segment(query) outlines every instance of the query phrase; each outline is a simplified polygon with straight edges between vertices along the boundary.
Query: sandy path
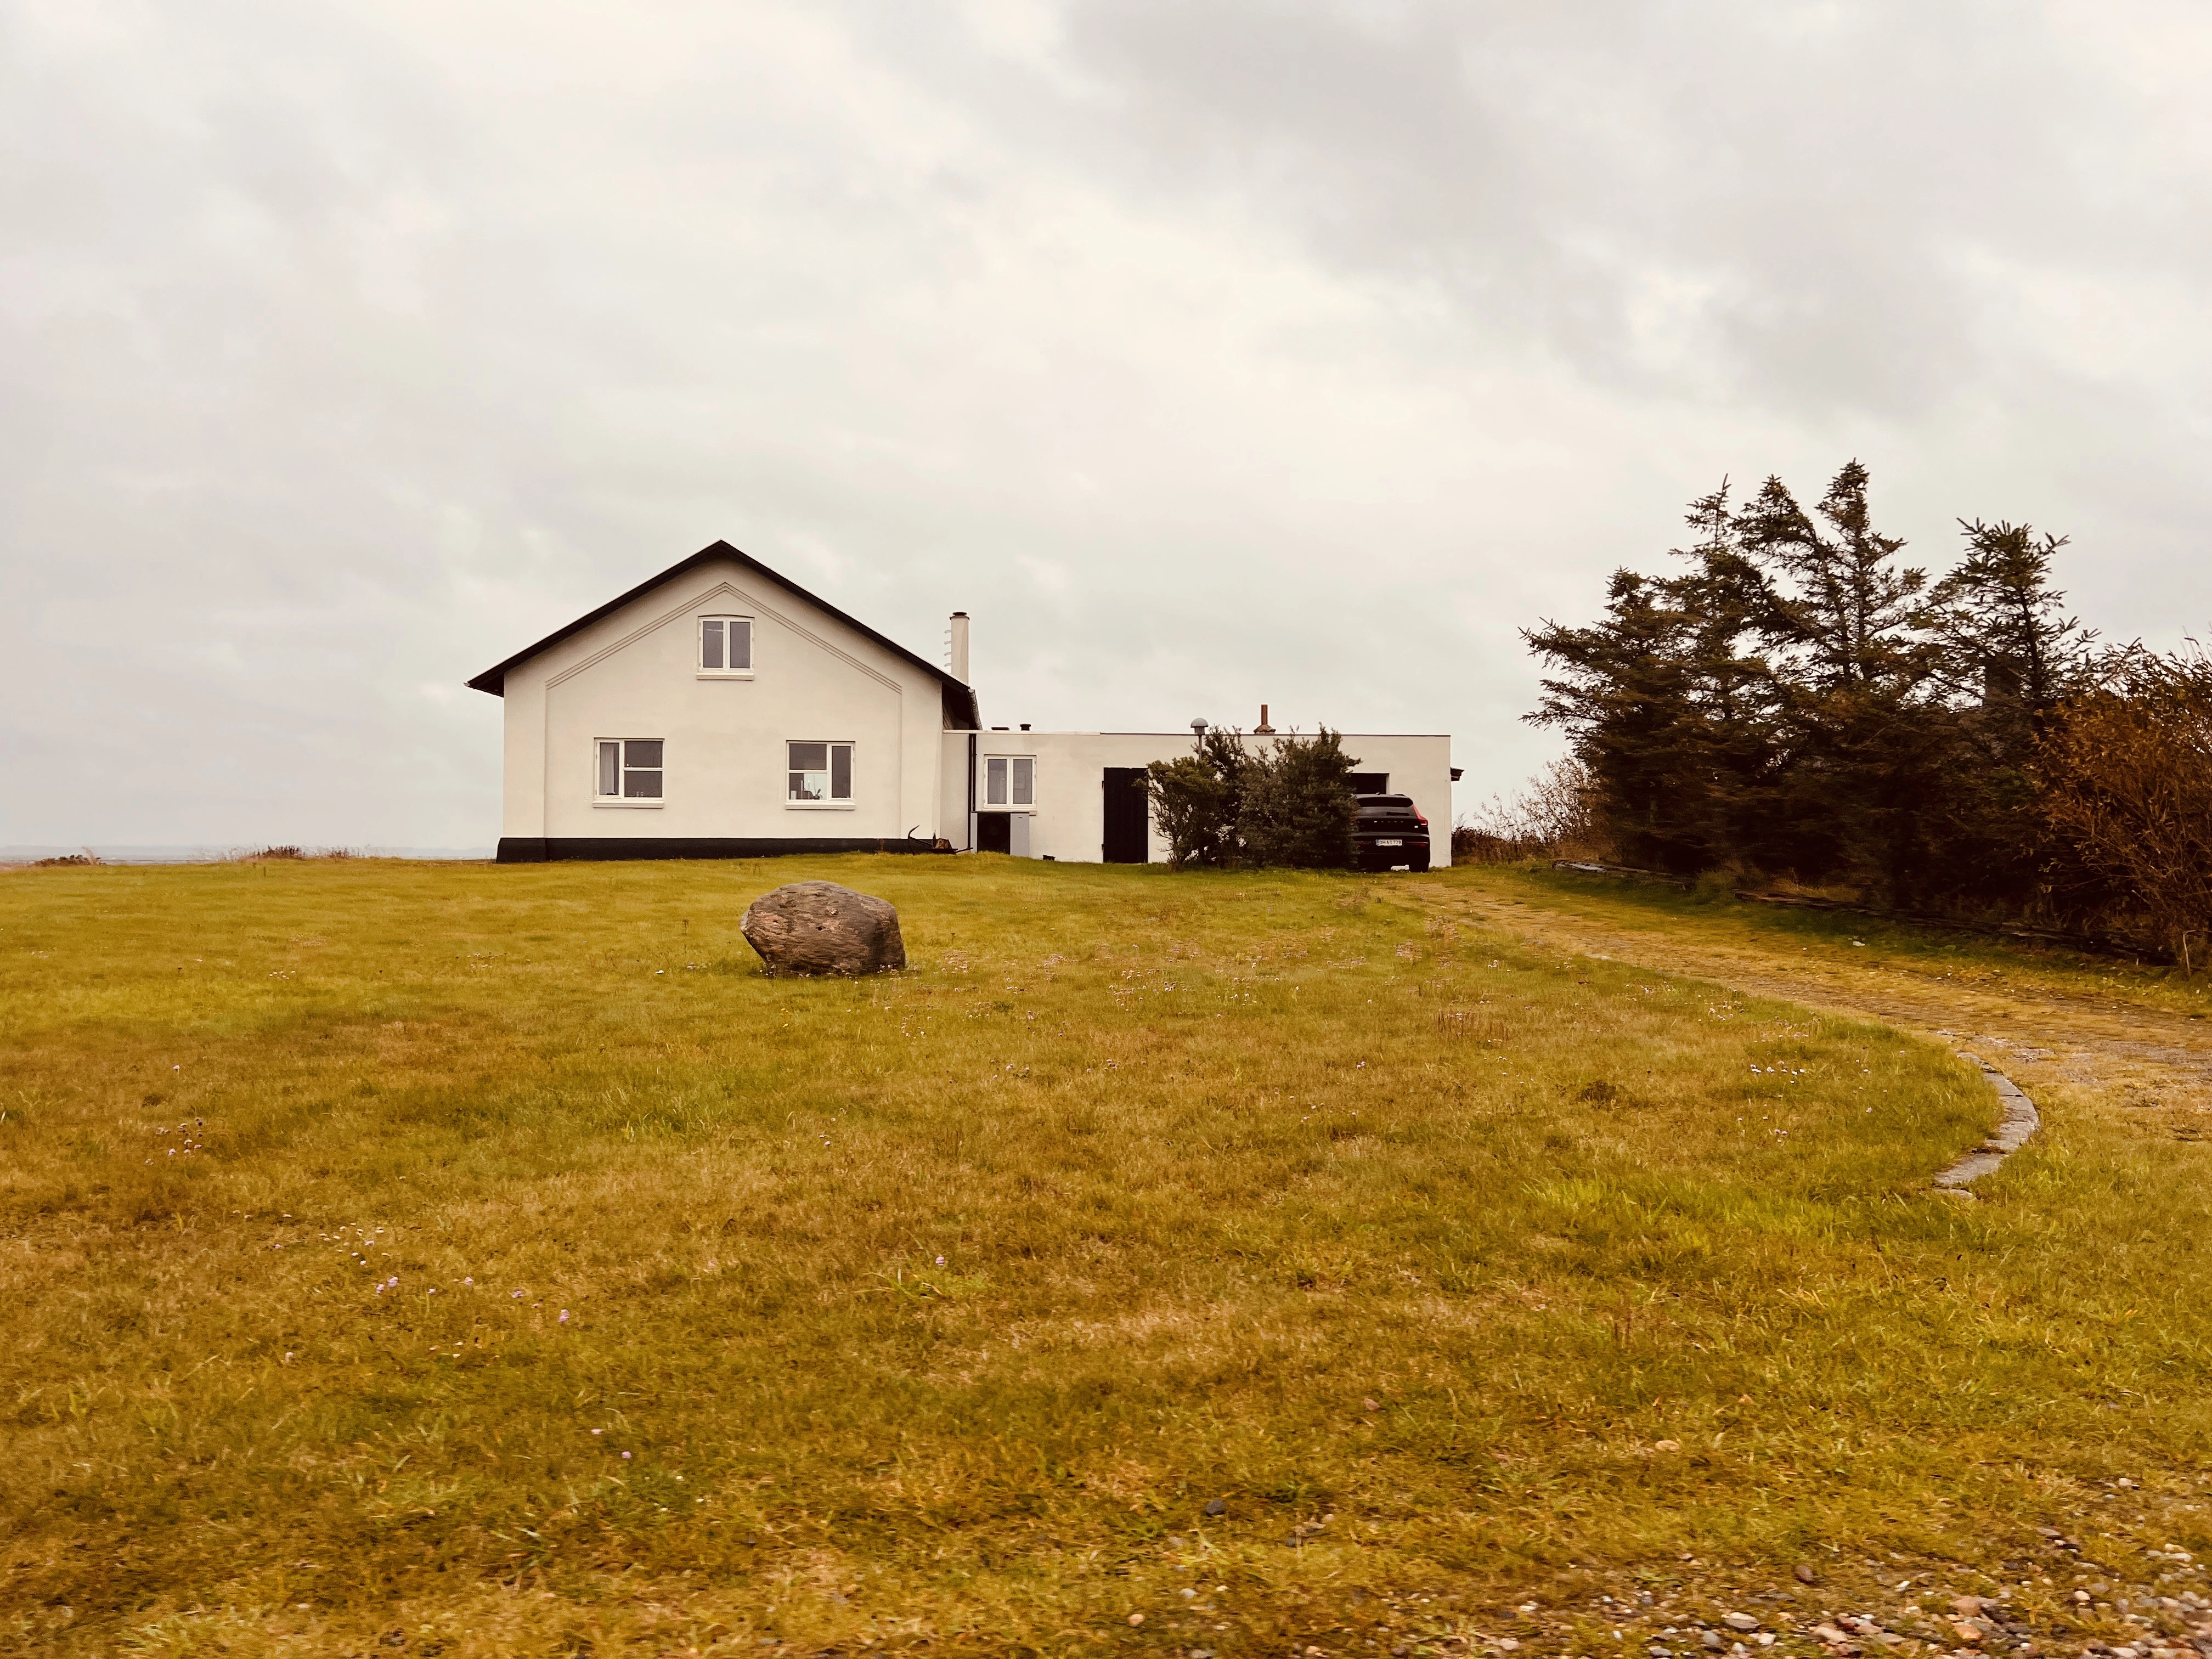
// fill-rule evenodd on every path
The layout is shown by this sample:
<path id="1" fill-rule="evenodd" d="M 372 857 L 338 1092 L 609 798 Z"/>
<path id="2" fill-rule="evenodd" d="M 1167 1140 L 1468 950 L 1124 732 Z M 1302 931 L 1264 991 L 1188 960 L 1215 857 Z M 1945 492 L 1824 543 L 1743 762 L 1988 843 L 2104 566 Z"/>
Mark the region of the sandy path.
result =
<path id="1" fill-rule="evenodd" d="M 1441 920 L 1470 921 L 1502 930 L 1550 951 L 1626 962 L 1647 969 L 1711 980 L 1749 994 L 1781 999 L 1824 1011 L 1868 1018 L 1975 1050 L 2031 1091 L 2055 1081 L 2116 1091 L 2124 1105 L 2159 1115 L 2177 1139 L 2212 1139 L 2212 1022 L 2105 996 L 2063 990 L 2033 978 L 1966 969 L 1952 975 L 1842 945 L 1801 943 L 1784 934 L 1765 939 L 1724 912 L 1713 924 L 1691 918 L 1592 914 L 1567 896 L 1554 905 L 1536 896 L 1520 901 L 1470 886 L 1408 886 L 1425 910 Z M 1603 906 L 1603 890 L 1595 890 L 1591 908 Z"/>

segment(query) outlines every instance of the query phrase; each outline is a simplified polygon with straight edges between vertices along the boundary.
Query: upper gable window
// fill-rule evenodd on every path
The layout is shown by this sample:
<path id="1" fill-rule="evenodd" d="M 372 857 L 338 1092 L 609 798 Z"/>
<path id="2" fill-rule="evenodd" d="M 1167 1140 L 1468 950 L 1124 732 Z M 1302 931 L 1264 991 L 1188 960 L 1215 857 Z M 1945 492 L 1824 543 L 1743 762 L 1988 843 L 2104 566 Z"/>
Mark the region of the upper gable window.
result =
<path id="1" fill-rule="evenodd" d="M 708 616 L 698 618 L 698 671 L 701 675 L 748 676 L 752 672 L 752 619 L 740 616 Z"/>

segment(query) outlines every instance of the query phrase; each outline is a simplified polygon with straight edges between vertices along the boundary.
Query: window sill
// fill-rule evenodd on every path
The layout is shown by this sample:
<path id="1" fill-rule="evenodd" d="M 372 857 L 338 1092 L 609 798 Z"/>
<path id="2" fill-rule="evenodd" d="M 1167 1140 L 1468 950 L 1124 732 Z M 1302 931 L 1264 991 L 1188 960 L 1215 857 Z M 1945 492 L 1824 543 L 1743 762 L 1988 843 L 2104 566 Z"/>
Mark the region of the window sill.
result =
<path id="1" fill-rule="evenodd" d="M 696 672 L 696 678 L 702 680 L 732 680 L 749 681 L 755 678 L 754 671 L 715 671 L 702 670 Z"/>
<path id="2" fill-rule="evenodd" d="M 787 801 L 785 810 L 794 811 L 850 811 L 857 809 L 854 802 L 805 802 Z"/>
<path id="3" fill-rule="evenodd" d="M 593 803 L 595 809 L 605 810 L 661 810 L 665 801 L 658 799 L 595 799 Z"/>

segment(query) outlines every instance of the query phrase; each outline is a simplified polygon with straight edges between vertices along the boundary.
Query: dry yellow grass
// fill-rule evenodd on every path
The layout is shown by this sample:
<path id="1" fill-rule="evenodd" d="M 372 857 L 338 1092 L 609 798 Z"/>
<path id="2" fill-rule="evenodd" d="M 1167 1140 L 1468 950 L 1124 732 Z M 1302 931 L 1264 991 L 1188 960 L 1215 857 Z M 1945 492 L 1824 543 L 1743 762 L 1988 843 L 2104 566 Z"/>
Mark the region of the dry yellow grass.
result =
<path id="1" fill-rule="evenodd" d="M 2207 1272 L 2197 1237 L 2206 1155 L 2053 1084 L 2046 1131 L 1972 1203 L 1929 1194 L 1925 1177 L 1981 1135 L 1994 1103 L 1942 1043 L 1528 940 L 1466 908 L 1546 893 L 1510 872 L 1390 879 L 1079 868 L 981 857 L 506 868 L 356 863 L 22 872 L 0 879 L 0 1292 L 7 1298 L 4 1644 L 13 1651 L 296 1654 L 902 1650 L 1367 1651 L 1502 1630 L 1523 1597 L 1561 1649 L 1617 1651 L 1588 1595 L 1692 1551 L 1749 1572 L 1895 1552 L 1996 1566 L 2090 1482 L 2124 1473 L 2183 1503 L 2206 1447 Z M 769 981 L 734 933 L 744 902 L 772 884 L 823 874 L 899 904 L 915 970 L 860 984 Z M 1646 908 L 1636 922 L 1658 939 L 1699 923 Z"/>

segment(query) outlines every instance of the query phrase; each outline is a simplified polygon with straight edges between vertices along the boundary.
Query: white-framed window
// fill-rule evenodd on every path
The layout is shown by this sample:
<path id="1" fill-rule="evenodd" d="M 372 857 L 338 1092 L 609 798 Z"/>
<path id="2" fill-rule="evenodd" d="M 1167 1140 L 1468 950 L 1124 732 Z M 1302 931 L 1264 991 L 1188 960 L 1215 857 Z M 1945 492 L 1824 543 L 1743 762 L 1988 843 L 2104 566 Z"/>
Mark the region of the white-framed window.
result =
<path id="1" fill-rule="evenodd" d="M 850 805 L 853 799 L 853 744 L 849 743 L 796 740 L 787 743 L 787 803 L 811 805 Z"/>
<path id="2" fill-rule="evenodd" d="M 664 795 L 665 740 L 661 739 L 597 739 L 596 795 L 601 800 L 659 801 Z"/>
<path id="3" fill-rule="evenodd" d="M 1035 758 L 1028 757 L 992 757 L 985 758 L 984 805 L 989 806 L 1028 806 L 1035 805 Z"/>
<path id="4" fill-rule="evenodd" d="M 752 619 L 741 615 L 703 616 L 698 618 L 698 672 L 702 676 L 721 675 L 749 676 L 752 670 Z"/>

